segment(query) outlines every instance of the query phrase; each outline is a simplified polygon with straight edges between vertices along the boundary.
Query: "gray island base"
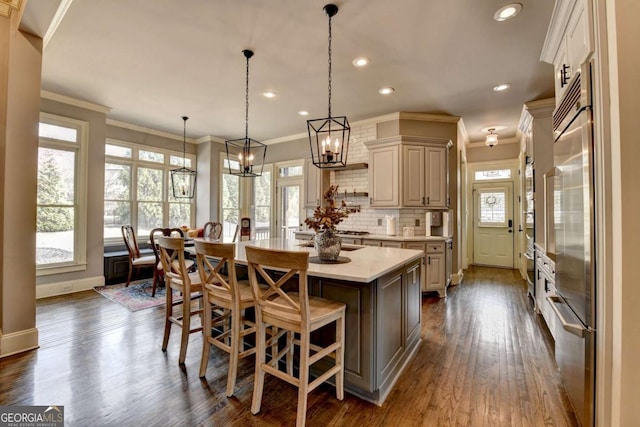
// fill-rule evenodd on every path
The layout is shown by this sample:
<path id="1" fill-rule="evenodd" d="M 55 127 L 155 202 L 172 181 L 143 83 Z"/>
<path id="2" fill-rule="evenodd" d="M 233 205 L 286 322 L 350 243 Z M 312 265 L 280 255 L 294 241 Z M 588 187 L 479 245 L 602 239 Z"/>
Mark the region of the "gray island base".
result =
<path id="1" fill-rule="evenodd" d="M 422 251 L 417 250 L 381 247 L 348 246 L 339 254 L 350 258 L 351 262 L 343 264 L 309 264 L 308 283 L 311 294 L 346 304 L 345 345 L 345 390 L 370 402 L 381 405 L 420 344 L 421 318 L 421 267 Z M 316 255 L 314 249 L 306 246 L 307 241 L 272 238 L 273 239 L 240 242 L 236 246 L 236 264 L 246 265 L 245 247 L 249 245 L 272 249 L 306 251 L 312 256 Z"/>

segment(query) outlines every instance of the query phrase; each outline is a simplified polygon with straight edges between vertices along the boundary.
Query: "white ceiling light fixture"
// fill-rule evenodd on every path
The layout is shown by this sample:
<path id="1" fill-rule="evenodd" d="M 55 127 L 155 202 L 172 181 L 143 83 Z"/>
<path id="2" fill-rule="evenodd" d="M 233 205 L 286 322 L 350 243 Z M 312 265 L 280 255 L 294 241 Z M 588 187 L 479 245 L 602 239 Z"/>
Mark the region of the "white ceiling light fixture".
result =
<path id="1" fill-rule="evenodd" d="M 306 116 L 309 115 L 309 112 L 305 110 L 302 110 L 298 111 L 298 114 L 302 116 Z"/>
<path id="2" fill-rule="evenodd" d="M 510 83 L 503 83 L 493 87 L 493 89 L 495 92 L 499 92 L 504 91 L 512 87 Z"/>
<path id="3" fill-rule="evenodd" d="M 354 58 L 353 65 L 356 67 L 361 68 L 359 67 L 364 67 L 369 64 L 369 62 L 368 58 L 363 57 L 359 57 L 355 59 Z"/>
<path id="4" fill-rule="evenodd" d="M 491 148 L 498 144 L 498 136 L 495 132 L 496 128 L 491 128 L 487 130 L 489 131 L 489 133 L 486 137 L 485 144 L 486 145 Z"/>
<path id="5" fill-rule="evenodd" d="M 520 12 L 522 8 L 522 4 L 518 3 L 512 3 L 504 6 L 497 10 L 494 15 L 494 19 L 499 22 L 505 21 L 514 17 Z"/>
<path id="6" fill-rule="evenodd" d="M 379 94 L 384 95 L 389 95 L 391 94 L 396 90 L 392 87 L 384 87 L 378 90 Z"/>
<path id="7" fill-rule="evenodd" d="M 275 98 L 277 95 L 274 91 L 270 90 L 265 90 L 267 91 L 263 91 L 262 95 L 267 98 Z"/>

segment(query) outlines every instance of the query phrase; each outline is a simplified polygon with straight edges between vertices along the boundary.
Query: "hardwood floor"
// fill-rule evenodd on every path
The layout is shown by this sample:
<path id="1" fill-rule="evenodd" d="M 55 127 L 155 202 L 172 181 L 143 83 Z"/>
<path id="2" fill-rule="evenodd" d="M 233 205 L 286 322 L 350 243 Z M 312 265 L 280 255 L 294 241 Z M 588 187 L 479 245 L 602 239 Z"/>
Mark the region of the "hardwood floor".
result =
<path id="1" fill-rule="evenodd" d="M 189 426 L 193 425 L 234 426 L 256 425 L 263 426 L 295 425 L 297 389 L 270 376 L 266 377 L 261 413 L 254 416 L 250 412 L 253 383 L 254 357 L 240 360 L 236 393 L 233 398 L 225 398 L 227 354 L 212 348 L 206 381 L 198 378 L 202 336 L 192 334 L 184 367 L 178 367 L 179 335 L 177 328 L 172 333 L 167 353 L 161 351 L 164 306 L 132 313 L 91 290 L 71 295 L 38 300 L 37 323 L 40 333 L 41 349 L 0 360 L 0 405 L 64 405 L 66 426 L 118 425 L 123 426 Z M 422 345 L 381 408 L 346 393 L 344 402 L 337 401 L 333 387 L 324 384 L 308 396 L 307 426 L 576 426 L 577 422 L 560 381 L 553 358 L 553 342 L 538 316 L 534 314 L 525 294 L 526 287 L 516 271 L 473 267 L 466 271 L 463 284 L 451 288 L 447 299 L 423 296 Z"/>

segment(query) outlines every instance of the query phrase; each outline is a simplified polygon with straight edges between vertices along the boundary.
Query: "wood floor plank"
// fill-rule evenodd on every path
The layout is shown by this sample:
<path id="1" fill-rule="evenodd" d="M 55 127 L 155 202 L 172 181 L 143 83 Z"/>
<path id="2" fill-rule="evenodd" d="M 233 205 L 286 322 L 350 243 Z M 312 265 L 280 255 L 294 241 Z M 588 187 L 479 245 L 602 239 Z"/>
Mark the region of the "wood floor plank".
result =
<path id="1" fill-rule="evenodd" d="M 198 372 L 202 340 L 196 333 L 191 336 L 185 366 L 178 366 L 179 333 L 173 330 L 166 354 L 162 352 L 163 306 L 132 313 L 92 291 L 38 300 L 37 319 L 41 346 L 38 350 L 0 359 L 0 405 L 65 405 L 66 425 L 169 426 L 173 425 L 256 426 L 295 425 L 297 389 L 271 376 L 266 377 L 261 413 L 253 416 L 250 411 L 253 386 L 254 358 L 240 360 L 235 396 L 225 397 L 228 355 L 213 347 L 205 379 L 199 379 Z M 446 300 L 430 295 L 423 295 L 421 345 L 384 404 L 376 406 L 347 393 L 343 402 L 336 400 L 334 387 L 323 385 L 309 395 L 307 426 L 576 426 L 577 422 L 560 381 L 553 355 L 553 341 L 540 316 L 534 313 L 526 293 L 526 286 L 516 271 L 475 267 L 466 271 L 463 284 L 451 288 Z"/>

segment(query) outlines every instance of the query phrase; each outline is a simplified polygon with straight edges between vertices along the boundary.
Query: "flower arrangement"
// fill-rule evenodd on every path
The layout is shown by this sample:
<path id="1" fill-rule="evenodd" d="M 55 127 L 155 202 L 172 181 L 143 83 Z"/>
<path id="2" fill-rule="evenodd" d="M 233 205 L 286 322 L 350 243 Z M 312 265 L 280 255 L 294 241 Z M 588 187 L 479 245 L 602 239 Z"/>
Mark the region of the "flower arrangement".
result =
<path id="1" fill-rule="evenodd" d="M 324 194 L 325 205 L 316 207 L 313 216 L 305 219 L 305 224 L 316 232 L 320 231 L 329 230 L 335 231 L 337 225 L 352 213 L 356 213 L 361 210 L 357 207 L 348 207 L 345 201 L 343 199 L 339 207 L 336 206 L 336 201 L 335 199 L 338 193 L 338 186 L 333 186 L 332 184 Z"/>

